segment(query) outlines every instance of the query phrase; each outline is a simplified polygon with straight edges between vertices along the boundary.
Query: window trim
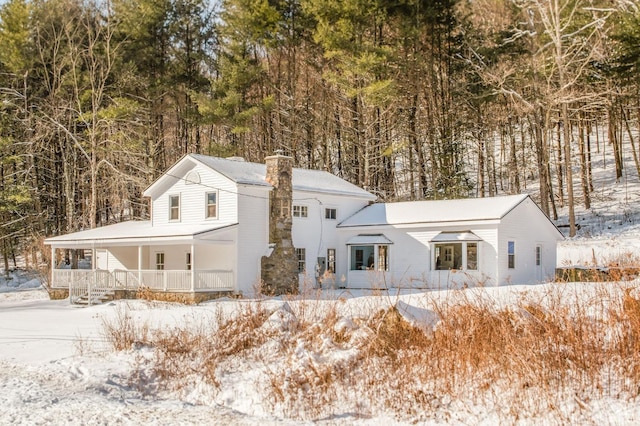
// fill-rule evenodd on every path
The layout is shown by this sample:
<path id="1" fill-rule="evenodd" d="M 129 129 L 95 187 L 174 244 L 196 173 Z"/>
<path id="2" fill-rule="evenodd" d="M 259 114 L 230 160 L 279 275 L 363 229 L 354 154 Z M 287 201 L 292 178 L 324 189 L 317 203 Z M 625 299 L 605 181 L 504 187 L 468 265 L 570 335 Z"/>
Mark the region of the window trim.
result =
<path id="1" fill-rule="evenodd" d="M 336 253 L 337 253 L 335 248 L 328 248 L 327 251 L 327 261 L 326 270 L 330 273 L 335 274 L 336 272 Z"/>
<path id="2" fill-rule="evenodd" d="M 329 220 L 337 220 L 337 208 L 333 207 L 325 207 L 325 212 L 324 219 Z"/>
<path id="3" fill-rule="evenodd" d="M 452 270 L 465 271 L 480 271 L 480 246 L 479 241 L 443 241 L 441 242 L 433 242 L 430 247 L 432 255 L 432 263 L 431 270 L 436 271 L 448 271 Z M 452 254 L 451 263 L 453 263 L 453 267 L 448 269 L 446 268 L 438 268 L 438 247 L 451 247 L 452 249 L 451 256 Z M 475 268 L 469 268 L 469 245 L 475 245 Z M 460 250 L 459 267 L 455 268 L 456 245 L 460 245 Z M 444 259 L 443 262 L 449 263 L 448 259 Z"/>
<path id="4" fill-rule="evenodd" d="M 388 272 L 390 269 L 390 244 L 375 243 L 377 244 L 354 244 L 349 246 L 349 262 L 348 269 L 350 272 L 357 271 L 369 271 Z M 370 253 L 368 258 L 365 262 L 364 255 L 364 250 L 361 251 L 363 257 L 358 261 L 358 250 L 363 247 L 368 247 L 373 248 L 373 251 L 367 250 Z M 384 258 L 381 258 L 381 252 L 384 252 Z M 368 264 L 372 261 L 371 265 Z M 354 255 L 356 258 L 354 261 Z"/>
<path id="5" fill-rule="evenodd" d="M 219 217 L 219 193 L 218 189 L 213 191 L 207 191 L 205 194 L 205 219 L 210 220 L 218 219 Z M 215 196 L 215 204 L 213 204 L 215 207 L 215 215 L 213 216 L 209 216 L 209 195 L 211 195 L 212 194 L 216 195 Z"/>
<path id="6" fill-rule="evenodd" d="M 508 240 L 507 243 L 507 265 L 508 269 L 515 269 L 516 267 L 516 253 L 515 244 L 516 244 L 515 240 Z"/>
<path id="7" fill-rule="evenodd" d="M 179 222 L 181 219 L 181 195 L 179 194 L 168 195 L 168 199 L 169 221 L 171 222 Z M 172 206 L 172 200 L 177 197 L 178 203 L 176 207 Z M 172 214 L 175 207 L 177 210 L 177 218 L 172 218 Z"/>
<path id="8" fill-rule="evenodd" d="M 165 270 L 165 263 L 166 261 L 164 252 L 155 252 L 155 262 L 156 270 Z"/>
<path id="9" fill-rule="evenodd" d="M 302 218 L 304 219 L 308 218 L 308 206 L 304 204 L 294 204 L 292 208 L 292 217 L 297 218 Z M 298 214 L 296 214 L 296 210 L 298 210 Z"/>
<path id="10" fill-rule="evenodd" d="M 300 274 L 304 274 L 306 271 L 306 248 L 295 248 L 295 252 L 298 265 L 297 270 L 299 275 Z"/>

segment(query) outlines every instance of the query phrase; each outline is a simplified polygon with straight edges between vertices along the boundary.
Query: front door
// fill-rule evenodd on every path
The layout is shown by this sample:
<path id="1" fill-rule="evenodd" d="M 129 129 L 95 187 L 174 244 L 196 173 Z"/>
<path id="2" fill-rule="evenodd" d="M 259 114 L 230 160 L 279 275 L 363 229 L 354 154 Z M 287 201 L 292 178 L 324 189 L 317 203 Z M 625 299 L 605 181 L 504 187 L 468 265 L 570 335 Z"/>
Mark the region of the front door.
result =
<path id="1" fill-rule="evenodd" d="M 108 257 L 107 250 L 96 250 L 95 253 L 96 257 L 96 261 L 95 265 L 96 269 L 103 270 L 108 270 Z"/>
<path id="2" fill-rule="evenodd" d="M 542 245 L 538 244 L 535 248 L 535 266 L 536 280 L 540 282 L 543 278 L 542 263 Z"/>

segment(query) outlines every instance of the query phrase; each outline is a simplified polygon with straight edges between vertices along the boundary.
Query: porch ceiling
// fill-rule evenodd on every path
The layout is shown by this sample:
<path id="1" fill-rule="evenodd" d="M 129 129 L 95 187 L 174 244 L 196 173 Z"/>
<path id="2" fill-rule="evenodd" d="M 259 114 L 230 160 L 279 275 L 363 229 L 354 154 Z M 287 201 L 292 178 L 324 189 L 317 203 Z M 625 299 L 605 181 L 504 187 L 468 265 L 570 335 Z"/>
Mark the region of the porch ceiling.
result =
<path id="1" fill-rule="evenodd" d="M 226 232 L 235 229 L 238 223 L 223 223 L 191 225 L 187 224 L 179 224 L 164 226 L 152 226 L 150 221 L 130 221 L 54 237 L 46 239 L 44 243 L 54 248 L 94 248 L 120 246 L 154 245 L 189 244 L 229 244 L 233 242 L 233 236 Z"/>

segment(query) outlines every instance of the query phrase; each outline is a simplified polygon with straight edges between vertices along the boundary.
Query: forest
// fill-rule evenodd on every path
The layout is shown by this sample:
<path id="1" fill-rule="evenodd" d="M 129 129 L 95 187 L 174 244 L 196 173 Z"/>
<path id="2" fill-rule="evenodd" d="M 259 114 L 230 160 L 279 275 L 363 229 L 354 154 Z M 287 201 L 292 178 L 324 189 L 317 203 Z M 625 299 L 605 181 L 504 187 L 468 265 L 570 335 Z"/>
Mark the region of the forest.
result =
<path id="1" fill-rule="evenodd" d="M 640 5 L 631 0 L 17 0 L 0 0 L 0 246 L 7 270 L 10 258 L 23 255 L 35 262 L 45 237 L 126 220 L 148 218 L 149 207 L 141 192 L 180 157 L 191 152 L 223 157 L 238 156 L 258 163 L 278 149 L 293 157 L 297 167 L 327 170 L 374 193 L 383 201 L 475 197 L 531 192 L 546 215 L 556 220 L 559 208 L 568 208 L 569 235 L 576 234 L 575 205 L 589 206 L 593 185 L 590 168 L 593 156 L 607 150 L 615 161 L 607 170 L 619 180 L 630 166 L 634 180 L 640 173 L 640 125 Z M 631 150 L 634 162 L 626 165 L 623 154 Z"/>

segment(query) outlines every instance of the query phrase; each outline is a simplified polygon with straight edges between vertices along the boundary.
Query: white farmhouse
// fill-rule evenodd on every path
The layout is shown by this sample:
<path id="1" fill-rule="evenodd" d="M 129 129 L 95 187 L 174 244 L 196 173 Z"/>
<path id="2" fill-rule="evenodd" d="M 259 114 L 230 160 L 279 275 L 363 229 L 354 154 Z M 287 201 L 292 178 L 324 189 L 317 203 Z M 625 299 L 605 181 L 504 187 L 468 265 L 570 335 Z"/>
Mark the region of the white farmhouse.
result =
<path id="1" fill-rule="evenodd" d="M 52 268 L 51 287 L 70 291 L 72 300 L 96 293 L 121 292 L 128 298 L 144 287 L 152 292 L 176 295 L 177 300 L 204 300 L 221 292 L 253 294 L 262 283 L 278 293 L 277 277 L 298 273 L 299 285 L 357 288 L 381 288 L 395 286 L 431 288 L 467 285 L 497 285 L 536 282 L 553 278 L 556 264 L 556 242 L 563 236 L 527 195 L 464 200 L 376 203 L 374 195 L 328 172 L 291 168 L 292 159 L 281 154 L 268 157 L 265 164 L 250 163 L 237 158 L 225 159 L 191 154 L 182 158 L 144 192 L 151 200 L 151 220 L 131 221 L 50 238 L 44 242 L 51 247 L 53 260 L 58 249 L 91 249 L 92 270 Z"/>

